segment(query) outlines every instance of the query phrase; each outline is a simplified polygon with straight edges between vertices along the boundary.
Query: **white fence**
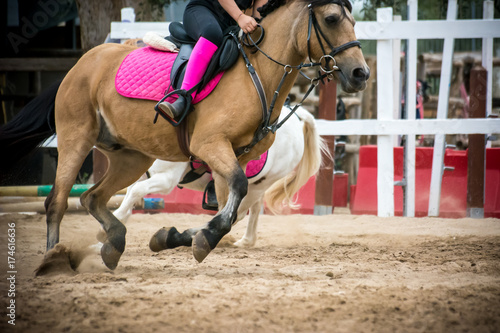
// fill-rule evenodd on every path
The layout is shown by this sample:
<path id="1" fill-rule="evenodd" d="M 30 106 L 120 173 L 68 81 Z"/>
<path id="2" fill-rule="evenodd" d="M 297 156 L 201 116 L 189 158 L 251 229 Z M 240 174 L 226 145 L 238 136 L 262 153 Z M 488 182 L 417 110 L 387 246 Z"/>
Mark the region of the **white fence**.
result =
<path id="1" fill-rule="evenodd" d="M 394 216 L 394 185 L 393 148 L 395 135 L 407 135 L 407 143 L 405 161 L 405 198 L 406 216 L 415 217 L 415 135 L 435 135 L 435 142 L 429 208 L 429 216 L 439 216 L 439 202 L 444 152 L 444 135 L 449 134 L 485 134 L 500 132 L 500 119 L 446 119 L 447 114 L 454 39 L 461 38 L 483 38 L 483 65 L 488 73 L 487 92 L 487 114 L 491 113 L 493 38 L 500 38 L 500 20 L 493 20 L 493 1 L 484 1 L 484 15 L 482 20 L 456 20 L 456 0 L 449 0 L 447 20 L 417 21 L 418 0 L 408 0 L 409 14 L 409 21 L 393 21 L 392 8 L 382 8 L 377 10 L 377 22 L 357 22 L 355 29 L 359 40 L 377 40 L 377 120 L 355 120 L 337 121 L 317 120 L 320 135 L 378 135 L 378 216 L 386 217 Z M 416 120 L 416 95 L 417 39 L 445 39 L 444 45 L 437 119 L 426 119 Z M 399 120 L 394 117 L 399 106 L 398 85 L 395 78 L 399 76 L 399 40 L 408 40 L 408 70 L 406 79 L 407 95 L 407 120 Z M 148 31 L 168 32 L 168 23 L 132 23 L 112 22 L 110 38 L 115 39 L 141 38 Z"/>
<path id="2" fill-rule="evenodd" d="M 409 21 L 392 21 L 392 8 L 377 9 L 377 22 L 358 22 L 355 27 L 358 39 L 366 39 L 377 40 L 377 121 L 369 120 L 361 120 L 345 122 L 318 121 L 321 135 L 347 135 L 352 134 L 363 135 L 374 134 L 378 135 L 378 216 L 394 216 L 394 198 L 393 135 L 407 135 L 407 141 L 405 160 L 405 196 L 406 216 L 415 217 L 415 134 L 435 134 L 435 141 L 430 196 L 429 201 L 429 216 L 439 216 L 439 203 L 444 152 L 444 135 L 449 134 L 486 134 L 500 131 L 500 119 L 488 119 L 446 120 L 453 53 L 453 41 L 457 38 L 483 38 L 483 65 L 489 73 L 487 87 L 487 114 L 491 113 L 493 38 L 500 37 L 500 20 L 493 20 L 493 1 L 484 1 L 484 20 L 456 20 L 456 0 L 449 0 L 447 20 L 417 21 L 418 4 L 416 0 L 409 0 Z M 437 119 L 416 120 L 416 97 L 417 39 L 445 39 L 444 45 Z M 395 94 L 398 87 L 395 83 L 394 74 L 399 72 L 399 57 L 394 59 L 395 50 L 393 46 L 397 40 L 408 39 L 408 70 L 406 79 L 407 95 L 407 120 L 395 120 L 394 116 L 398 98 Z"/>

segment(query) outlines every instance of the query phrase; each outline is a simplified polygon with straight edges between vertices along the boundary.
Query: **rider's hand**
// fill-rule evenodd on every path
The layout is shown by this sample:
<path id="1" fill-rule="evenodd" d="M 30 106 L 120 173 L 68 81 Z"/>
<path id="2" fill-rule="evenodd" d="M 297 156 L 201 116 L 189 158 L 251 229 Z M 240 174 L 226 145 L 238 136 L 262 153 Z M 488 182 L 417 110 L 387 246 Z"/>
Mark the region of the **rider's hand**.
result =
<path id="1" fill-rule="evenodd" d="M 239 18 L 237 20 L 238 26 L 242 29 L 244 33 L 249 33 L 253 32 L 256 28 L 257 24 L 256 20 L 252 17 L 244 14 L 241 14 Z"/>

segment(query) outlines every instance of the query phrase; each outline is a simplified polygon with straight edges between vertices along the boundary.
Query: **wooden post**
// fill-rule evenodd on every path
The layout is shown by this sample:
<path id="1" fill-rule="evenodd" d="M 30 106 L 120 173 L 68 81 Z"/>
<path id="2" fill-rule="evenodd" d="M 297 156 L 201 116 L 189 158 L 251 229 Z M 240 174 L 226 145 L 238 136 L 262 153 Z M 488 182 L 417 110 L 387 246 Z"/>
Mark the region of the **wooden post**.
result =
<path id="1" fill-rule="evenodd" d="M 327 215 L 333 213 L 333 193 L 334 161 L 329 159 L 323 154 L 324 165 L 318 172 L 316 180 L 314 215 Z M 336 92 L 337 86 L 335 81 L 326 82 L 325 84 L 320 84 L 318 118 L 328 120 L 336 120 Z M 335 143 L 335 136 L 322 136 L 326 141 L 330 152 L 334 157 Z"/>
<path id="2" fill-rule="evenodd" d="M 469 134 L 468 158 L 467 181 L 467 216 L 475 218 L 484 218 L 484 188 L 485 166 L 485 134 Z M 470 79 L 470 107 L 469 118 L 486 118 L 487 75 L 487 71 L 482 66 L 476 66 L 471 70 Z"/>

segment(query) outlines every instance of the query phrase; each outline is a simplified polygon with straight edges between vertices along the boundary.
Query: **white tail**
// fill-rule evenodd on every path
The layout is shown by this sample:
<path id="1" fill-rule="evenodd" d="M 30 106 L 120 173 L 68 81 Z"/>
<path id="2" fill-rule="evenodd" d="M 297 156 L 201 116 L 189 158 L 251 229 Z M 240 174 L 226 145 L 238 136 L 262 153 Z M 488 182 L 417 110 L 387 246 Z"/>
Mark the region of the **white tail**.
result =
<path id="1" fill-rule="evenodd" d="M 304 123 L 303 131 L 304 137 L 304 153 L 300 161 L 295 170 L 290 173 L 273 184 L 266 192 L 264 198 L 267 208 L 275 214 L 281 212 L 283 206 L 287 206 L 293 209 L 299 207 L 293 199 L 295 194 L 308 180 L 312 176 L 317 173 L 322 163 L 322 152 L 329 158 L 332 158 L 327 146 L 324 141 L 317 132 L 314 117 L 306 110 L 299 107 L 296 112 L 299 117 Z"/>

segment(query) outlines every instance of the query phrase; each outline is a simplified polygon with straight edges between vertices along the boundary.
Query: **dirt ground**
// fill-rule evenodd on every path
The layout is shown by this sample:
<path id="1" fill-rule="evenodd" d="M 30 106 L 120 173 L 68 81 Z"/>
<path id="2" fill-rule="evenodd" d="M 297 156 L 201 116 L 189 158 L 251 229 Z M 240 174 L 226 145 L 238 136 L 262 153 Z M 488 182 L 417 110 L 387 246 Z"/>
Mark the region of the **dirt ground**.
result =
<path id="1" fill-rule="evenodd" d="M 200 264 L 193 259 L 190 248 L 175 249 L 155 254 L 148 249 L 149 238 L 162 226 L 175 226 L 180 230 L 204 224 L 210 217 L 206 215 L 173 214 L 135 215 L 128 221 L 127 248 L 116 271 L 107 270 L 97 255 L 91 255 L 84 259 L 77 273 L 57 272 L 36 278 L 33 273 L 44 257 L 46 227 L 43 215 L 8 214 L 0 216 L 1 251 L 0 256 L 0 331 L 29 332 L 478 332 L 500 332 L 500 219 L 381 218 L 337 213 L 325 216 L 261 216 L 256 247 L 243 249 L 230 246 L 230 239 L 216 249 Z M 81 213 L 69 213 L 64 218 L 61 230 L 61 242 L 76 251 L 93 243 L 100 225 L 91 217 Z M 9 275 L 7 241 L 8 223 L 15 223 L 15 273 Z M 247 226 L 244 219 L 231 232 L 232 241 L 239 239 Z M 9 324 L 8 305 L 15 300 L 15 327 Z M 9 294 L 13 287 L 16 295 Z"/>

